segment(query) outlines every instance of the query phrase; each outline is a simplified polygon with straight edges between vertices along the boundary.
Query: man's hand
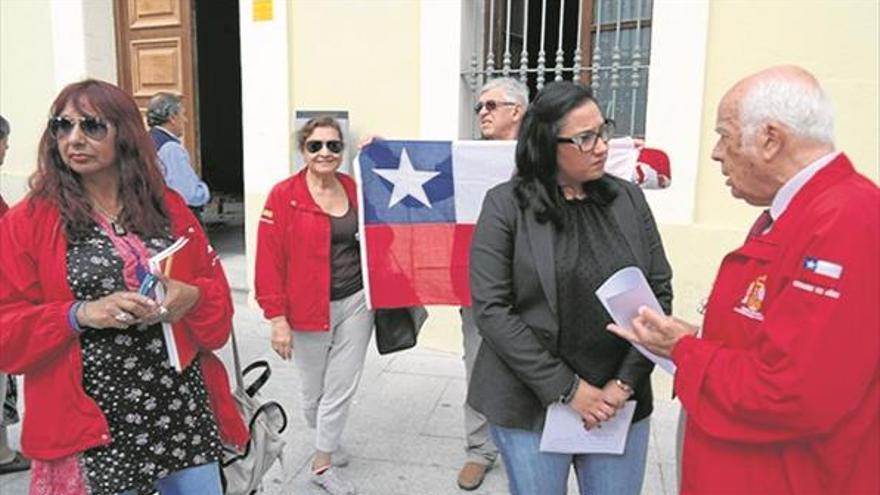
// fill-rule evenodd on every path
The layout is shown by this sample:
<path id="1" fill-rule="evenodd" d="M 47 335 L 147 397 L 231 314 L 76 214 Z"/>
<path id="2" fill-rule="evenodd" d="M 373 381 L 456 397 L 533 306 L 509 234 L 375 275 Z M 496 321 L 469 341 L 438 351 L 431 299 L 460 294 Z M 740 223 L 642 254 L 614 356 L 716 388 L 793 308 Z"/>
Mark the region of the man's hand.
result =
<path id="1" fill-rule="evenodd" d="M 581 379 L 580 379 L 574 396 L 568 405 L 578 413 L 583 419 L 586 429 L 590 429 L 611 418 L 615 413 L 617 409 L 605 402 L 605 394 L 602 389 L 593 386 Z"/>
<path id="2" fill-rule="evenodd" d="M 697 334 L 699 328 L 680 319 L 660 314 L 646 307 L 640 307 L 638 316 L 632 320 L 632 330 L 625 329 L 615 324 L 609 324 L 606 329 L 633 343 L 639 343 L 652 352 L 661 356 L 669 357 L 678 341 L 685 336 Z"/>
<path id="3" fill-rule="evenodd" d="M 284 360 L 289 360 L 293 352 L 293 347 L 291 329 L 287 321 L 285 316 L 279 316 L 271 319 L 271 327 L 272 331 L 271 344 L 274 351 Z"/>

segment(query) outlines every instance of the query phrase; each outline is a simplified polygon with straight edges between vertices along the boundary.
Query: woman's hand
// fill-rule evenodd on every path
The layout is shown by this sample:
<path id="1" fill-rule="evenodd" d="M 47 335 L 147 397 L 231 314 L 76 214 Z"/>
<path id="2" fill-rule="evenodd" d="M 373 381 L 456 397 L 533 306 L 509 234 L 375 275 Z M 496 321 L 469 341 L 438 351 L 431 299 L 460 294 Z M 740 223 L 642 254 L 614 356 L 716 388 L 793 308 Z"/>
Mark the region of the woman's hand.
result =
<path id="1" fill-rule="evenodd" d="M 369 145 L 375 140 L 382 140 L 381 136 L 377 136 L 372 134 L 368 134 L 359 142 L 358 146 L 358 150 L 362 150 L 365 147 Z"/>
<path id="2" fill-rule="evenodd" d="M 157 307 L 157 312 L 154 316 L 163 321 L 175 323 L 185 316 L 198 301 L 200 297 L 200 290 L 197 286 L 192 285 L 160 275 L 159 278 L 165 289 L 165 297 L 160 306 Z"/>
<path id="3" fill-rule="evenodd" d="M 120 291 L 108 295 L 94 301 L 87 301 L 79 307 L 76 313 L 77 322 L 82 326 L 99 329 L 111 328 L 124 329 L 143 321 L 156 311 L 158 306 L 152 299 L 134 292 Z"/>
<path id="4" fill-rule="evenodd" d="M 287 360 L 291 358 L 293 351 L 293 347 L 291 329 L 287 321 L 285 316 L 278 316 L 271 320 L 272 335 L 271 340 L 272 347 L 275 351 L 282 359 Z"/>
<path id="5" fill-rule="evenodd" d="M 569 403 L 570 407 L 580 414 L 583 419 L 586 429 L 590 429 L 611 418 L 615 414 L 616 409 L 605 402 L 605 394 L 603 390 L 593 386 L 581 379 L 578 383 L 577 389 L 573 398 Z"/>
<path id="6" fill-rule="evenodd" d="M 612 379 L 607 382 L 603 388 L 604 399 L 607 404 L 615 408 L 615 410 L 620 410 L 633 394 L 632 389 L 627 389 L 627 387 L 618 383 L 617 379 Z"/>

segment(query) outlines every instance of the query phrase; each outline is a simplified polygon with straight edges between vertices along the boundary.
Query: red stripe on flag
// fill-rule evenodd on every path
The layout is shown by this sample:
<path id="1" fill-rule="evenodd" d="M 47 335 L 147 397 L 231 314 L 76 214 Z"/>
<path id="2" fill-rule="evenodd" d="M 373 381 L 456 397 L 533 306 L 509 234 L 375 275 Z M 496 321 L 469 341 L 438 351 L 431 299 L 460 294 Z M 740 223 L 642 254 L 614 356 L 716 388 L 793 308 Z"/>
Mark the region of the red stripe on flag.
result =
<path id="1" fill-rule="evenodd" d="M 468 280 L 468 263 L 470 247 L 474 225 L 438 224 L 396 224 L 392 225 L 366 225 L 365 231 L 370 293 L 373 308 L 388 308 L 430 304 L 470 305 L 470 296 Z"/>

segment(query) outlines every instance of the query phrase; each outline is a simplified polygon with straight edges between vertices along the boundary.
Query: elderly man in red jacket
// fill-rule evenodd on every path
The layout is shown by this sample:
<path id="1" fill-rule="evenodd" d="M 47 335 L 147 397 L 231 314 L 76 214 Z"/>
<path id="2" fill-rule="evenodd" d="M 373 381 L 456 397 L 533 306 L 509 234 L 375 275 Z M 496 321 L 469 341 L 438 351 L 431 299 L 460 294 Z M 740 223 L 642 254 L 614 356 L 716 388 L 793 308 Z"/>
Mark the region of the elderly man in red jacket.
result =
<path id="1" fill-rule="evenodd" d="M 757 221 L 743 245 L 723 258 L 707 307 L 700 339 L 695 326 L 642 309 L 629 330 L 612 325 L 609 329 L 660 354 L 670 356 L 677 365 L 674 387 L 688 415 L 682 463 L 682 493 L 880 494 L 880 312 L 877 308 L 880 292 L 880 189 L 855 171 L 847 156 L 833 147 L 833 114 L 828 100 L 815 78 L 801 68 L 787 66 L 768 69 L 740 81 L 721 99 L 715 128 L 720 137 L 711 157 L 720 162 L 733 196 L 756 206 L 769 207 Z"/>

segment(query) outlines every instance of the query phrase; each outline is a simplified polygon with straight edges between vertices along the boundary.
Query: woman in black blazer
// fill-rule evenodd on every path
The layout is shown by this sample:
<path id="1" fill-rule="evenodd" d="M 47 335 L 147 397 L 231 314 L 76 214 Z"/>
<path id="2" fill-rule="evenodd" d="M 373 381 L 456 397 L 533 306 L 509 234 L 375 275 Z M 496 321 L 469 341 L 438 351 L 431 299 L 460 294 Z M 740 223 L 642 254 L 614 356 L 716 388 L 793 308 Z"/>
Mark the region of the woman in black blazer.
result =
<path id="1" fill-rule="evenodd" d="M 475 231 L 470 260 L 471 290 L 476 321 L 483 339 L 469 387 L 468 403 L 488 417 L 492 434 L 505 462 L 512 494 L 565 494 L 570 466 L 574 464 L 582 494 L 639 494 L 643 479 L 652 405 L 650 374 L 654 366 L 627 342 L 604 330 L 611 320 L 593 292 L 611 275 L 627 265 L 641 268 L 665 312 L 671 312 L 671 273 L 653 217 L 639 187 L 603 173 L 608 141 L 613 134 L 613 122 L 605 119 L 589 89 L 569 82 L 555 82 L 544 87 L 525 115 L 516 148 L 516 177 L 488 192 Z M 542 453 L 538 450 L 547 406 L 563 401 L 581 416 L 586 428 L 595 428 L 612 417 L 629 399 L 638 402 L 623 455 Z"/>

